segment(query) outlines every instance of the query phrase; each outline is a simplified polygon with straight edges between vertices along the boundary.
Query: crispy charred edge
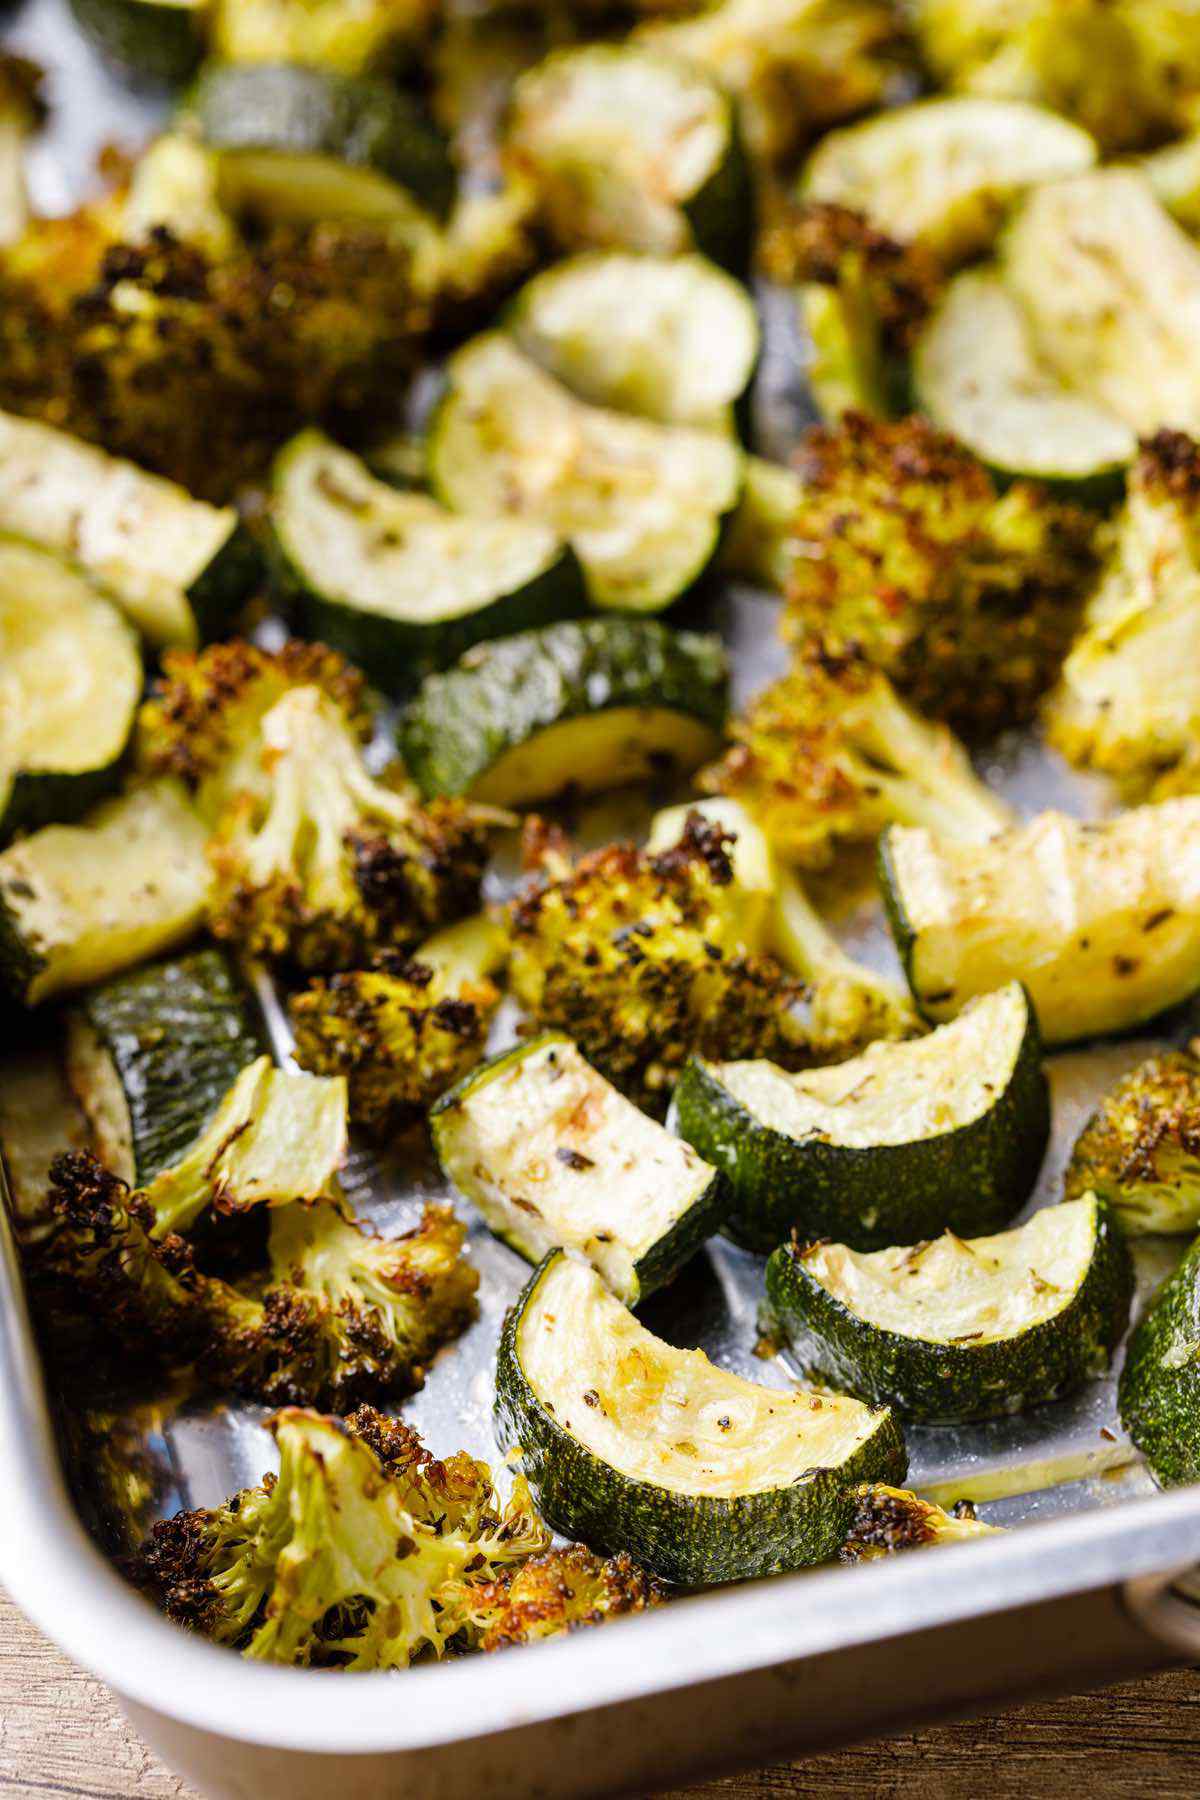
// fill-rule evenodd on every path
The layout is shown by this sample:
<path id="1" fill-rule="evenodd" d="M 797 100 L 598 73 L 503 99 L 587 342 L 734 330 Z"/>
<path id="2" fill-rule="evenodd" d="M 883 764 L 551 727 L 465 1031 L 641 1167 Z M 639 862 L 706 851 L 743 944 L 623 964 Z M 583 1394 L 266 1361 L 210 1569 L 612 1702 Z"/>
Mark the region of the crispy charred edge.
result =
<path id="1" fill-rule="evenodd" d="M 213 1516 L 207 1509 L 198 1508 L 179 1512 L 168 1519 L 156 1522 L 146 1539 L 126 1564 L 127 1574 L 173 1622 L 206 1637 L 218 1636 L 224 1610 L 221 1596 L 211 1577 L 212 1557 L 215 1546 Z M 244 1497 L 236 1494 L 227 1504 L 227 1510 L 235 1516 Z M 275 1477 L 265 1476 L 262 1486 L 269 1491 Z"/>
<path id="2" fill-rule="evenodd" d="M 863 213 L 835 203 L 813 202 L 802 205 L 787 202 L 774 206 L 760 240 L 758 262 L 766 277 L 783 285 L 810 284 L 836 287 L 849 278 L 866 284 L 885 346 L 899 353 L 908 352 L 944 286 L 944 274 L 935 257 L 923 246 L 903 243 L 874 227 Z"/>
<path id="3" fill-rule="evenodd" d="M 873 1484 L 857 1490 L 855 1513 L 849 1534 L 839 1553 L 839 1561 L 852 1563 L 931 1544 L 938 1541 L 937 1509 L 922 1501 L 914 1494 Z M 976 1512 L 969 1502 L 959 1500 L 953 1509 L 954 1518 L 974 1520 Z"/>
<path id="4" fill-rule="evenodd" d="M 609 1618 L 641 1612 L 662 1603 L 668 1597 L 662 1584 L 644 1572 L 625 1551 L 603 1560 L 579 1543 L 542 1552 L 519 1564 L 508 1565 L 492 1580 L 472 1584 L 472 1605 L 478 1615 L 493 1615 L 480 1640 L 480 1649 L 492 1653 L 547 1636 L 600 1624 Z"/>
<path id="5" fill-rule="evenodd" d="M 1157 1183 L 1164 1177 L 1158 1159 L 1166 1148 L 1200 1160 L 1200 1060 L 1192 1049 L 1155 1056 L 1138 1065 L 1107 1094 L 1076 1142 L 1067 1176 L 1067 1195 L 1086 1191 L 1102 1164 L 1109 1183 L 1124 1184 Z"/>
<path id="6" fill-rule="evenodd" d="M 338 653 L 319 643 L 290 638 L 278 651 L 267 651 L 242 638 L 194 651 L 168 650 L 162 658 L 162 671 L 139 715 L 140 761 L 152 773 L 177 775 L 193 789 L 236 747 L 235 735 L 253 719 L 257 689 L 268 706 L 289 688 L 316 685 L 333 701 L 353 737 L 363 745 L 370 739 L 374 720 L 365 677 Z"/>
<path id="7" fill-rule="evenodd" d="M 355 884 L 362 899 L 379 924 L 379 938 L 386 941 L 389 933 L 411 923 L 430 929 L 475 910 L 489 852 L 493 821 L 456 798 L 439 797 L 414 810 L 408 829 L 416 843 L 417 853 L 381 834 L 351 834 Z"/>
<path id="8" fill-rule="evenodd" d="M 1148 494 L 1159 495 L 1182 504 L 1194 505 L 1200 497 L 1200 443 L 1183 431 L 1164 428 L 1140 442 L 1133 473 L 1134 485 Z"/>
<path id="9" fill-rule="evenodd" d="M 583 855 L 565 872 L 562 867 L 567 841 L 559 830 L 533 814 L 526 822 L 523 839 L 523 865 L 534 877 L 525 883 L 509 911 L 514 931 L 532 931 L 550 895 L 560 893 L 571 918 L 579 918 L 582 909 L 572 888 L 580 891 L 641 885 L 648 874 L 652 878 L 650 891 L 666 892 L 684 887 L 691 872 L 700 871 L 719 887 L 729 886 L 735 880 L 731 849 L 737 835 L 693 808 L 688 814 L 678 841 L 664 850 L 649 856 L 630 841 L 619 841 Z"/>
<path id="10" fill-rule="evenodd" d="M 435 1507 L 446 1513 L 484 1499 L 489 1502 L 479 1520 L 480 1528 L 490 1530 L 504 1540 L 517 1527 L 514 1521 L 506 1528 L 500 1503 L 492 1485 L 491 1471 L 462 1450 L 445 1459 L 434 1457 L 412 1426 L 370 1405 L 360 1405 L 340 1422 L 347 1435 L 363 1441 L 378 1460 L 381 1470 L 391 1480 L 420 1484 Z"/>
<path id="11" fill-rule="evenodd" d="M 143 244 L 112 243 L 110 222 L 85 213 L 32 234 L 48 246 L 48 256 L 10 256 L 0 282 L 0 404 L 82 436 L 181 483 L 200 497 L 221 502 L 263 471 L 275 449 L 304 422 L 317 419 L 350 436 L 390 417 L 396 396 L 413 372 L 428 326 L 428 309 L 411 288 L 409 255 L 384 228 L 330 221 L 307 228 L 283 227 L 219 260 L 159 229 Z"/>
<path id="12" fill-rule="evenodd" d="M 995 485 L 985 466 L 952 436 L 938 429 L 919 413 L 894 421 L 877 420 L 859 412 L 848 411 L 837 425 L 817 425 L 806 433 L 796 457 L 796 469 L 806 486 L 819 493 L 832 492 L 849 479 L 866 477 L 899 485 L 915 484 L 951 494 L 964 501 L 984 505 L 995 498 Z"/>

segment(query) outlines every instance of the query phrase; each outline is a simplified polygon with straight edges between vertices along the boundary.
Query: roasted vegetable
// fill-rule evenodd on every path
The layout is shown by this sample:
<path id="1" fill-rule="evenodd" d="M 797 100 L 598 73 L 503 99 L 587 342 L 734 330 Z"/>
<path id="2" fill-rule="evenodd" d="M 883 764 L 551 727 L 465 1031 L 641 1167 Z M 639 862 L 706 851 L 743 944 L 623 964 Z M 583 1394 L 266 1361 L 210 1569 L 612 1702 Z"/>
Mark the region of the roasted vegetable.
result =
<path id="1" fill-rule="evenodd" d="M 1156 1055 L 1131 1070 L 1106 1094 L 1077 1139 L 1065 1177 L 1065 1194 L 1068 1199 L 1092 1190 L 1108 1203 L 1125 1234 L 1195 1231 L 1200 1224 L 1200 1061 L 1191 1050 Z"/>
<path id="2" fill-rule="evenodd" d="M 1200 1237 L 1191 1244 L 1176 1270 L 1159 1288 L 1129 1342 L 1119 1388 L 1120 1419 L 1137 1447 L 1144 1453 L 1156 1478 L 1164 1485 L 1193 1483 L 1200 1479 L 1200 1338 L 1196 1330 L 1200 1303 Z"/>
<path id="3" fill-rule="evenodd" d="M 379 66 L 389 66 L 425 36 L 438 11 L 436 0 L 216 0 L 211 26 L 212 50 L 228 62 L 309 63 L 353 76 Z"/>
<path id="4" fill-rule="evenodd" d="M 739 916 L 740 898 L 730 857 L 731 834 L 693 813 L 679 842 L 660 853 L 642 852 L 622 842 L 585 856 L 575 865 L 551 849 L 510 908 L 512 990 L 537 1024 L 565 1032 L 599 1071 L 648 1110 L 662 1112 L 673 1083 L 689 1054 L 732 1056 L 764 1055 L 790 1068 L 812 1061 L 812 1051 L 799 1010 L 806 991 L 770 957 L 749 946 Z"/>
<path id="5" fill-rule="evenodd" d="M 180 1513 L 156 1526 L 138 1555 L 134 1573 L 174 1620 L 257 1661 L 354 1669 L 394 1669 L 453 1650 L 495 1649 L 552 1635 L 657 1603 L 661 1591 L 624 1555 L 605 1563 L 577 1545 L 556 1552 L 521 1480 L 502 1504 L 489 1467 L 461 1452 L 442 1462 L 431 1457 L 410 1427 L 364 1407 L 343 1422 L 290 1408 L 268 1422 L 280 1449 L 280 1472 L 215 1508 Z"/>
<path id="6" fill-rule="evenodd" d="M 1045 714 L 1050 741 L 1072 761 L 1117 776 L 1131 792 L 1185 793 L 1200 785 L 1200 447 L 1183 433 L 1163 430 L 1142 444 L 1129 479 L 1127 500 L 1117 522 L 1115 541 L 1085 615 L 1083 629 L 1064 664 L 1059 684 L 1049 698 Z"/>
<path id="7" fill-rule="evenodd" d="M 289 1005 L 300 1065 L 323 1075 L 344 1074 L 348 1080 L 351 1118 L 373 1131 L 396 1129 L 423 1111 L 482 1058 L 490 1022 L 501 996 L 492 979 L 507 955 L 504 932 L 483 915 L 448 928 L 419 948 L 411 959 L 383 951 L 373 968 L 335 975 L 295 996 Z"/>
<path id="8" fill-rule="evenodd" d="M 1078 620 L 1084 588 L 1095 567 L 1095 517 L 1020 481 L 999 496 L 987 471 L 974 457 L 918 417 L 886 424 L 849 413 L 838 428 L 811 431 L 796 462 L 804 486 L 795 528 L 788 630 L 798 640 L 815 632 L 858 645 L 921 710 L 976 734 L 1023 721 L 1056 675 Z"/>
<path id="9" fill-rule="evenodd" d="M 172 654 L 165 659 L 163 680 L 142 713 L 141 752 L 146 765 L 176 771 L 192 785 L 213 833 L 210 850 L 215 879 L 209 919 L 214 933 L 255 952 L 314 970 L 357 965 L 379 946 L 404 950 L 435 926 L 476 907 L 490 815 L 448 799 L 423 809 L 390 771 L 378 779 L 369 774 L 361 754 L 372 725 L 362 677 L 331 650 L 294 641 L 273 655 L 241 641 L 214 647 L 198 656 Z"/>
<path id="10" fill-rule="evenodd" d="M 734 743 L 722 762 L 703 773 L 700 785 L 740 800 L 783 861 L 815 866 L 830 863 L 845 842 L 872 842 L 888 823 L 925 824 L 951 838 L 982 842 L 1011 822 L 1009 810 L 974 774 L 965 751 L 947 728 L 922 721 L 898 698 L 888 678 L 854 649 L 835 652 L 814 638 L 803 646 L 791 673 L 765 689 L 730 727 Z"/>
<path id="11" fill-rule="evenodd" d="M 852 1563 L 876 1560 L 907 1549 L 944 1544 L 993 1534 L 999 1529 L 979 1521 L 970 1502 L 958 1502 L 950 1512 L 919 1497 L 913 1492 L 879 1483 L 865 1484 L 855 1490 L 856 1510 L 850 1532 L 838 1555 L 841 1562 Z"/>

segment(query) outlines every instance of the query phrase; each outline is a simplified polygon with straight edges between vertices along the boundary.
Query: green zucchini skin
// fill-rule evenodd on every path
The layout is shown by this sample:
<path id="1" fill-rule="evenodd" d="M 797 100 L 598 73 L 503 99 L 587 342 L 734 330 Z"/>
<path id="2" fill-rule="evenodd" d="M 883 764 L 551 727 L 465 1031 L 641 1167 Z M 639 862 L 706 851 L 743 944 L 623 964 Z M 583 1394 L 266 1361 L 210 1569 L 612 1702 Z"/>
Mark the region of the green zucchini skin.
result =
<path id="1" fill-rule="evenodd" d="M 1084 1279 L 1070 1305 L 1053 1318 L 1032 1327 L 1019 1338 L 976 1345 L 933 1342 L 888 1331 L 859 1317 L 806 1270 L 796 1244 L 782 1244 L 769 1257 L 766 1272 L 767 1312 L 772 1324 L 781 1330 L 807 1377 L 873 1404 L 890 1404 L 907 1420 L 924 1423 L 961 1423 L 1001 1416 L 1068 1394 L 1105 1368 L 1128 1323 L 1135 1279 L 1129 1249 L 1106 1204 L 1099 1201 L 1094 1254 Z"/>
<path id="2" fill-rule="evenodd" d="M 689 223 L 696 248 L 733 274 L 744 274 L 749 268 L 754 237 L 756 211 L 750 169 L 735 108 L 731 107 L 729 152 L 706 182 L 681 208 Z"/>
<path id="3" fill-rule="evenodd" d="M 384 80 L 285 63 L 215 65 L 201 75 L 191 93 L 190 108 L 208 145 L 223 152 L 268 151 L 282 155 L 320 155 L 352 166 L 369 169 L 409 191 L 435 218 L 445 221 L 455 200 L 457 180 L 447 147 L 413 100 Z"/>
<path id="4" fill-rule="evenodd" d="M 179 83 L 191 75 L 203 55 L 204 42 L 202 30 L 205 8 L 165 5 L 156 0 L 70 0 L 71 9 L 82 30 L 106 56 L 134 75 L 158 82 Z"/>
<path id="5" fill-rule="evenodd" d="M 196 622 L 197 640 L 201 645 L 223 638 L 234 630 L 243 607 L 263 581 L 265 566 L 263 554 L 254 538 L 244 524 L 238 523 L 215 555 L 187 590 L 186 595 Z"/>
<path id="6" fill-rule="evenodd" d="M 32 832 L 52 823 L 74 823 L 83 817 L 92 806 L 116 790 L 127 761 L 127 751 L 102 767 L 80 772 L 21 771 L 15 777 L 0 815 L 0 849 L 19 834 Z"/>
<path id="7" fill-rule="evenodd" d="M 896 1415 L 888 1414 L 873 1437 L 839 1467 L 814 1469 L 786 1487 L 731 1499 L 681 1494 L 625 1475 L 590 1452 L 548 1413 L 525 1377 L 516 1349 L 522 1310 L 560 1251 L 547 1256 L 505 1319 L 497 1357 L 495 1417 L 498 1444 L 505 1451 L 520 1447 L 522 1465 L 540 1510 L 555 1529 L 606 1555 L 624 1549 L 661 1578 L 685 1588 L 744 1579 L 820 1563 L 834 1557 L 848 1534 L 855 1511 L 854 1485 L 867 1480 L 903 1485 L 908 1459 Z"/>
<path id="8" fill-rule="evenodd" d="M 424 796 L 466 794 L 507 751 L 526 744 L 551 727 L 619 708 L 652 708 L 680 713 L 721 734 L 728 706 L 728 665 L 720 640 L 711 634 L 675 631 L 656 620 L 612 617 L 570 621 L 474 647 L 453 670 L 428 678 L 400 721 L 399 741 L 405 763 Z M 564 786 L 570 783 L 571 769 L 563 769 Z"/>
<path id="9" fill-rule="evenodd" d="M 1190 1246 L 1175 1272 L 1162 1284 L 1130 1340 L 1119 1386 L 1120 1417 L 1134 1444 L 1146 1455 L 1156 1479 L 1164 1486 L 1188 1484 L 1200 1480 L 1200 1236 Z"/>
<path id="10" fill-rule="evenodd" d="M 904 1144 L 846 1146 L 811 1138 L 797 1140 L 764 1125 L 724 1087 L 712 1068 L 693 1058 L 686 1067 L 674 1093 L 678 1130 L 706 1160 L 727 1171 L 735 1194 L 728 1234 L 748 1248 L 767 1253 L 794 1231 L 805 1240 L 828 1238 L 865 1252 L 938 1236 L 947 1228 L 965 1237 L 986 1235 L 1007 1225 L 1033 1189 L 1050 1134 L 1050 1098 L 1033 1007 L 1008 1087 L 988 1111 L 954 1130 Z"/>
<path id="11" fill-rule="evenodd" d="M 129 1111 L 136 1181 L 140 1187 L 177 1161 L 207 1123 L 242 1069 L 262 1054 L 263 1047 L 248 998 L 223 950 L 208 948 L 184 957 L 156 962 L 86 992 L 78 1009 L 111 1058 Z"/>

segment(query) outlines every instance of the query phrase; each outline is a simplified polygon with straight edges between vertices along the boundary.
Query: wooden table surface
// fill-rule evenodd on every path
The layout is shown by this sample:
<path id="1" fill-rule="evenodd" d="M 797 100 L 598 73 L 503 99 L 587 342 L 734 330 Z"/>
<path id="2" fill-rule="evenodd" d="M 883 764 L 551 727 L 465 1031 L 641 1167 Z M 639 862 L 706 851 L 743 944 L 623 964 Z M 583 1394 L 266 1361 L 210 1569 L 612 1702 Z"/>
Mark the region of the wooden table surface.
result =
<path id="1" fill-rule="evenodd" d="M 932 1729 L 690 1788 L 685 1800 L 840 1800 L 982 1800 L 1194 1800 L 1200 1792 L 1200 1673 L 1189 1670 L 1168 1673 L 1088 1696 L 1039 1702 L 993 1717 Z M 25 1622 L 14 1606 L 0 1593 L 0 1793 L 8 1800 L 38 1800 L 55 1794 L 93 1800 L 195 1800 L 192 1790 L 160 1764 L 134 1735 L 105 1687 L 76 1668 Z"/>

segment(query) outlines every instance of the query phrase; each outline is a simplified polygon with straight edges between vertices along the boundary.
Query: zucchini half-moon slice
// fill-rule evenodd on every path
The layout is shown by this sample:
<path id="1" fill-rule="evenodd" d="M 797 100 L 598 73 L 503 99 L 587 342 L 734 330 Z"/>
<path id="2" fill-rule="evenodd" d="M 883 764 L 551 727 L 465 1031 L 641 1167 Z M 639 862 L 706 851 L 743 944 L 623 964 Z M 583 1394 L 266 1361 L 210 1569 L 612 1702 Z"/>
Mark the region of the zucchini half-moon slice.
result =
<path id="1" fill-rule="evenodd" d="M 890 925 L 916 1005 L 930 1022 L 953 1018 L 974 996 L 1017 978 L 1032 997 L 1044 1042 L 1056 1045 L 1134 1028 L 1200 989 L 1200 798 L 1182 797 L 1134 808 L 1107 822 L 1082 822 L 1051 811 L 980 844 L 952 843 L 921 828 L 890 827 L 880 838 L 880 878 Z"/>
<path id="2" fill-rule="evenodd" d="M 0 537 L 0 845 L 19 831 L 77 818 L 115 785 L 135 720 L 143 682 L 142 660 L 136 635 L 117 609 L 77 570 L 27 543 Z"/>
<path id="3" fill-rule="evenodd" d="M 829 1237 L 868 1250 L 954 1230 L 960 1233 L 994 1230 L 1014 1216 L 1034 1185 L 1049 1135 L 1049 1100 L 1036 1017 L 1023 988 L 1014 983 L 980 1000 L 951 1025 L 909 1042 L 877 1042 L 849 1062 L 792 1075 L 763 1060 L 723 1064 L 689 1063 L 675 1091 L 678 1130 L 709 1161 L 726 1171 L 735 1193 L 730 1230 L 752 1248 L 768 1251 L 794 1230 L 805 1238 Z"/>
<path id="4" fill-rule="evenodd" d="M 747 258 L 753 213 L 747 168 L 738 132 L 734 101 L 700 66 L 651 48 L 627 44 L 593 44 L 552 53 L 517 81 L 512 95 L 506 143 L 510 163 L 536 183 L 550 229 L 564 248 L 622 248 L 668 255 L 695 248 L 726 266 L 739 267 Z"/>
<path id="5" fill-rule="evenodd" d="M 390 693 L 412 687 L 426 669 L 445 667 L 475 643 L 577 615 L 588 608 L 582 574 L 573 552 L 544 524 L 519 519 L 468 517 L 450 512 L 426 494 L 402 491 L 373 477 L 360 459 L 311 429 L 287 445 L 275 464 L 272 510 L 277 579 L 287 594 L 299 594 L 306 634 L 333 646 L 369 673 L 374 684 Z"/>
<path id="6" fill-rule="evenodd" d="M 1015 1412 L 1070 1392 L 1104 1369 L 1128 1322 L 1134 1280 L 1128 1248 L 1106 1205 L 1094 1195 L 1039 1210 L 1023 1227 L 966 1241 L 949 1232 L 933 1240 L 862 1254 L 839 1242 L 778 1247 L 766 1266 L 768 1305 L 808 1376 L 877 1405 L 884 1399 L 906 1418 L 927 1423 L 965 1422 Z"/>
<path id="7" fill-rule="evenodd" d="M 1024 315 L 1000 276 L 989 270 L 969 270 L 954 278 L 914 350 L 913 375 L 918 403 L 938 427 L 956 437 L 1002 477 L 1024 476 L 1085 491 L 1080 496 L 1102 498 L 1119 489 L 1123 470 L 1136 453 L 1136 434 L 1125 422 L 1086 395 L 1068 388 L 1037 356 Z"/>
<path id="8" fill-rule="evenodd" d="M 569 1248 L 587 1257 L 622 1303 L 633 1306 L 671 1278 L 723 1221 L 729 1198 L 724 1177 L 686 1144 L 637 1109 L 588 1064 L 568 1037 L 551 1033 L 502 1054 L 471 1073 L 437 1103 L 430 1118 L 434 1145 L 446 1177 L 478 1208 L 493 1231 L 528 1261 L 536 1263 L 551 1249 Z"/>
<path id="9" fill-rule="evenodd" d="M 728 668 L 724 647 L 715 635 L 673 631 L 658 621 L 609 617 L 566 622 L 473 647 L 451 671 L 428 677 L 400 720 L 399 737 L 405 764 L 424 795 L 462 794 L 496 805 L 521 807 L 569 792 L 590 793 L 693 770 L 718 747 L 727 704 Z"/>
<path id="10" fill-rule="evenodd" d="M 601 609 L 655 614 L 679 600 L 704 574 L 719 548 L 723 521 L 741 496 L 745 460 L 737 444 L 714 432 L 660 424 L 587 404 L 544 371 L 502 333 L 488 333 L 467 344 L 448 364 L 449 386 L 434 415 L 429 432 L 429 475 L 434 492 L 447 506 L 464 513 L 517 517 L 547 525 L 572 545 L 582 564 L 591 602 Z"/>
<path id="11" fill-rule="evenodd" d="M 1172 1275 L 1162 1284 L 1130 1340 L 1119 1387 L 1120 1417 L 1135 1445 L 1146 1455 L 1154 1474 L 1163 1486 L 1200 1482 L 1200 1241 L 1197 1237 Z"/>
<path id="12" fill-rule="evenodd" d="M 508 314 L 507 328 L 527 355 L 586 401 L 665 423 L 729 431 L 733 426 L 733 411 L 749 387 L 758 359 L 761 335 L 753 300 L 738 281 L 698 254 L 666 257 L 616 251 L 580 254 L 537 274 L 518 294 Z"/>
<path id="13" fill-rule="evenodd" d="M 765 1388 L 714 1366 L 702 1352 L 669 1346 L 642 1327 L 589 1266 L 558 1251 L 544 1260 L 505 1322 L 498 1356 L 496 1404 L 497 1432 L 503 1447 L 516 1446 L 540 1510 L 557 1529 L 599 1551 L 626 1550 L 653 1573 L 685 1586 L 751 1577 L 821 1562 L 836 1554 L 850 1532 L 856 1506 L 853 1488 L 864 1480 L 902 1484 L 907 1460 L 895 1414 L 839 1396 Z"/>

